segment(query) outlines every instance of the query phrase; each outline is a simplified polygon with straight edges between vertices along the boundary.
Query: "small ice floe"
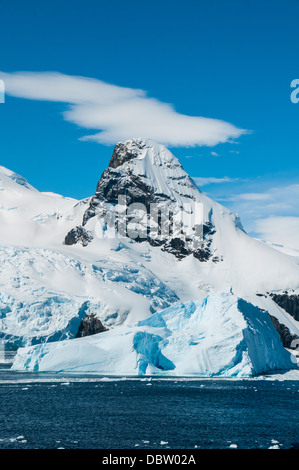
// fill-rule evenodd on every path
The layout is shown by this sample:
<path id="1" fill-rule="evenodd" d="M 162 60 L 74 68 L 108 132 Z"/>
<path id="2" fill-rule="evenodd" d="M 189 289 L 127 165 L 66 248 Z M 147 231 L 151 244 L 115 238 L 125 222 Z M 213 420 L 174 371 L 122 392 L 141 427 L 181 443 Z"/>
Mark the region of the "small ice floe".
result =
<path id="1" fill-rule="evenodd" d="M 66 386 L 70 385 L 70 382 L 63 382 L 62 381 L 61 386 Z"/>
<path id="2" fill-rule="evenodd" d="M 236 449 L 238 447 L 237 444 L 231 444 L 229 447 L 229 448 Z"/>
<path id="3" fill-rule="evenodd" d="M 28 390 L 30 388 L 26 387 L 23 387 L 22 390 Z"/>
<path id="4" fill-rule="evenodd" d="M 162 441 L 161 440 L 160 445 L 167 445 L 168 443 L 168 441 Z"/>
<path id="5" fill-rule="evenodd" d="M 27 443 L 27 440 L 25 440 L 23 435 L 20 435 L 20 436 L 3 439 L 0 439 L 1 442 L 9 442 L 13 443 L 14 442 L 23 443 Z"/>
<path id="6" fill-rule="evenodd" d="M 147 444 L 149 444 L 151 442 L 147 440 L 143 440 L 142 443 Z"/>
<path id="7" fill-rule="evenodd" d="M 274 439 L 272 439 L 271 442 L 272 445 L 268 448 L 271 449 L 280 449 L 282 445 L 283 444 L 278 443 L 280 442 Z"/>

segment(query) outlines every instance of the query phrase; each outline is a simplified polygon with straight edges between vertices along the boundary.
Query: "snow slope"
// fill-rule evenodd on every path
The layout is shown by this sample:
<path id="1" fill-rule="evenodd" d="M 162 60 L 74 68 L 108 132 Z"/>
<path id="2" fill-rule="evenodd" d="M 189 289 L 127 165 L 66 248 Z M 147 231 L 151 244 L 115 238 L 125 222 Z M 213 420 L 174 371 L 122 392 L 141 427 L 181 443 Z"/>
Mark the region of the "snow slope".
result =
<path id="1" fill-rule="evenodd" d="M 64 235 L 65 231 L 80 219 L 88 201 L 83 201 L 79 202 L 74 199 L 64 197 L 53 193 L 41 193 L 29 184 L 25 178 L 5 168 L 0 166 L 0 223 L 1 229 L 0 240 L 2 245 L 34 247 L 48 248 L 60 245 Z"/>
<path id="2" fill-rule="evenodd" d="M 118 327 L 97 335 L 66 341 L 29 347 L 19 350 L 13 365 L 13 370 L 71 372 L 83 372 L 113 375 L 149 375 L 247 377 L 280 369 L 289 369 L 295 367 L 290 354 L 283 348 L 278 335 L 268 315 L 252 305 L 237 297 L 230 291 L 222 292 L 205 297 L 202 301 L 181 303 L 155 314 L 144 320 L 132 325 Z"/>

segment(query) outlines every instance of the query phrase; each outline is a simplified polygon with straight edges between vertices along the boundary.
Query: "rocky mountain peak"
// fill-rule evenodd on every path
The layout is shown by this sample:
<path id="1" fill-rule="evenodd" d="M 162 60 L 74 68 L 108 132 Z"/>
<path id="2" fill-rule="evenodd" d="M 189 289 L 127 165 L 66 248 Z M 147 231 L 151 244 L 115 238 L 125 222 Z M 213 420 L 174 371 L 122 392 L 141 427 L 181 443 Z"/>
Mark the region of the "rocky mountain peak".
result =
<path id="1" fill-rule="evenodd" d="M 121 142 L 117 143 L 115 147 L 109 164 L 109 168 L 117 168 L 122 165 L 126 162 L 138 157 L 143 149 L 146 147 L 146 142 L 140 139 L 132 139 L 125 142 Z"/>
<path id="2" fill-rule="evenodd" d="M 98 227 L 103 226 L 113 227 L 119 232 L 119 227 L 125 225 L 125 237 L 132 238 L 138 242 L 147 242 L 153 246 L 159 246 L 162 250 L 170 252 L 180 259 L 192 254 L 201 261 L 207 261 L 210 257 L 216 262 L 219 258 L 215 256 L 210 248 L 215 228 L 210 220 L 212 212 L 210 207 L 206 210 L 205 222 L 199 220 L 197 216 L 198 208 L 203 212 L 202 206 L 206 198 L 196 186 L 190 176 L 185 172 L 178 159 L 165 147 L 150 140 L 132 139 L 125 142 L 118 143 L 115 147 L 108 167 L 103 173 L 97 187 L 96 193 L 91 199 L 83 218 L 82 225 L 74 228 L 65 236 L 65 244 L 73 244 L 80 243 L 85 247 L 92 241 L 95 219 Z M 126 205 L 125 214 L 120 221 L 119 209 L 124 200 Z M 151 229 L 154 225 L 155 235 Z M 138 225 L 138 236 L 135 229 Z"/>

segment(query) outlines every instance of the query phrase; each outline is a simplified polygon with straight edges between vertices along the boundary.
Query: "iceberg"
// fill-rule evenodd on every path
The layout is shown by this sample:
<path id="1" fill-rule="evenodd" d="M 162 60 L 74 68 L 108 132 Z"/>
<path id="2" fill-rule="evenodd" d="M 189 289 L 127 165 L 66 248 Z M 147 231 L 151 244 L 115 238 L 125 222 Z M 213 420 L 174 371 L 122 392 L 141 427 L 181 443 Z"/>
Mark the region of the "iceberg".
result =
<path id="1" fill-rule="evenodd" d="M 268 313 L 237 296 L 230 289 L 209 295 L 202 300 L 176 304 L 152 315 L 144 320 L 128 325 L 123 325 L 92 336 L 20 348 L 14 360 L 12 369 L 25 371 L 77 372 L 116 376 L 165 376 L 208 377 L 249 377 L 278 370 L 288 370 L 296 367 L 291 355 L 283 346 Z"/>

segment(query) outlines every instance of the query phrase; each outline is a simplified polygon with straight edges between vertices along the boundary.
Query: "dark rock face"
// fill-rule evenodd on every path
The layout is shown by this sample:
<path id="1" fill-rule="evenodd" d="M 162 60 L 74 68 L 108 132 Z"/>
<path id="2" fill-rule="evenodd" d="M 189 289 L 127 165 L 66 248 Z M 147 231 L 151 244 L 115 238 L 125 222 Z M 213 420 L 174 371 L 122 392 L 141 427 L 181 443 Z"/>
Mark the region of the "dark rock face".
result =
<path id="1" fill-rule="evenodd" d="M 118 204 L 120 195 L 126 197 L 126 204 L 139 203 L 144 205 L 149 210 L 151 204 L 171 201 L 166 195 L 155 193 L 153 189 L 147 185 L 145 183 L 142 178 L 128 172 L 126 178 L 118 169 L 109 168 L 104 171 L 98 184 L 96 192 L 90 201 L 90 205 L 84 215 L 83 222 L 84 226 L 90 218 L 95 216 L 98 212 L 99 207 L 102 202 L 115 205 Z"/>
<path id="2" fill-rule="evenodd" d="M 286 293 L 280 294 L 276 294 L 270 293 L 271 298 L 275 302 L 288 313 L 297 321 L 299 321 L 299 295 L 294 295 Z"/>
<path id="3" fill-rule="evenodd" d="M 89 314 L 84 317 L 81 322 L 77 333 L 76 338 L 93 335 L 99 333 L 106 331 L 108 329 L 104 327 L 102 323 L 95 315 L 96 314 Z"/>
<path id="4" fill-rule="evenodd" d="M 283 346 L 290 349 L 296 349 L 296 345 L 295 348 L 292 344 L 293 341 L 299 339 L 297 335 L 291 333 L 289 329 L 278 321 L 277 318 L 269 314 L 270 317 L 274 325 L 277 332 L 279 333 Z"/>
<path id="5" fill-rule="evenodd" d="M 167 195 L 155 193 L 152 188 L 145 184 L 141 177 L 128 173 L 125 178 L 118 170 L 108 168 L 103 174 L 97 186 L 97 190 L 90 202 L 90 206 L 86 211 L 83 218 L 83 227 L 92 217 L 97 216 L 103 218 L 108 221 L 108 225 L 117 227 L 118 221 L 113 212 L 108 212 L 105 204 L 111 204 L 114 206 L 119 203 L 119 195 L 125 196 L 125 204 L 129 207 L 131 203 L 138 204 L 142 204 L 147 211 L 148 216 L 150 215 L 151 205 L 155 204 L 159 206 L 170 206 L 172 202 Z M 160 237 L 151 237 L 148 232 L 148 227 L 144 229 L 143 236 L 134 237 L 135 242 L 142 242 L 146 241 L 153 246 L 160 246 L 162 250 L 168 252 L 181 259 L 191 254 L 202 262 L 208 261 L 213 256 L 210 247 L 215 230 L 212 224 L 208 222 L 203 226 L 203 240 L 195 250 L 192 238 L 188 239 L 183 235 L 179 237 L 175 235 L 167 238 Z M 161 220 L 157 216 L 158 227 L 162 233 Z M 171 211 L 170 214 L 170 235 L 172 231 L 171 220 Z M 212 261 L 216 262 L 220 260 L 216 256 Z M 131 237 L 127 232 L 126 236 Z"/>
<path id="6" fill-rule="evenodd" d="M 81 226 L 77 226 L 77 227 L 71 230 L 66 236 L 64 241 L 65 245 L 72 245 L 77 243 L 81 243 L 83 246 L 87 246 L 89 242 L 93 239 L 92 235 L 82 227 Z"/>
<path id="7" fill-rule="evenodd" d="M 203 243 L 202 247 L 194 252 L 193 255 L 197 259 L 202 262 L 208 261 L 208 259 L 212 257 L 212 253 L 210 247 L 211 244 L 213 239 L 213 235 L 217 232 L 216 231 L 214 227 L 211 223 L 207 223 L 203 225 Z M 214 257 L 213 256 L 212 261 L 216 263 L 216 262 L 220 261 L 218 257 Z"/>
<path id="8" fill-rule="evenodd" d="M 140 150 L 145 147 L 145 144 L 141 142 L 137 141 L 135 141 L 135 148 L 128 149 L 128 147 L 123 143 L 118 143 L 115 147 L 109 164 L 109 168 L 116 168 L 124 164 L 124 163 L 137 157 Z"/>
<path id="9" fill-rule="evenodd" d="M 215 232 L 212 224 L 207 223 L 203 227 L 203 239 L 200 247 L 194 248 L 189 242 L 193 241 L 189 239 L 179 238 L 173 238 L 169 240 L 164 240 L 159 244 L 162 246 L 162 250 L 170 253 L 177 257 L 178 259 L 182 259 L 191 254 L 197 259 L 202 262 L 208 261 L 212 256 L 212 251 L 210 250 L 210 246 L 212 242 L 212 236 Z M 146 240 L 152 245 L 154 245 L 154 241 L 149 238 Z M 211 258 L 214 262 L 218 262 L 220 260 L 216 257 Z"/>

